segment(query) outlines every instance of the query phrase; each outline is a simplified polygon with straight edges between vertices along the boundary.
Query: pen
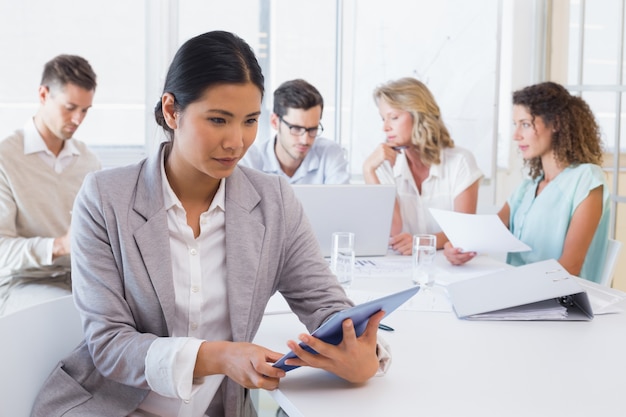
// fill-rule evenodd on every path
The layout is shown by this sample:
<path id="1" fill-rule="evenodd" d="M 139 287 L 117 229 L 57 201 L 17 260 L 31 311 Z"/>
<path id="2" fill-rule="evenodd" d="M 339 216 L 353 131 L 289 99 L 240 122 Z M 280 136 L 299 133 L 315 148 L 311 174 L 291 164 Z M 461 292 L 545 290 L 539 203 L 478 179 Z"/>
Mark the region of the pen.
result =
<path id="1" fill-rule="evenodd" d="M 393 328 L 384 324 L 380 323 L 379 322 L 378 328 L 385 331 L 393 332 L 394 330 Z"/>
<path id="2" fill-rule="evenodd" d="M 396 151 L 400 151 L 401 150 L 406 149 L 410 146 L 406 145 L 401 145 L 399 146 L 392 146 L 391 148 Z"/>

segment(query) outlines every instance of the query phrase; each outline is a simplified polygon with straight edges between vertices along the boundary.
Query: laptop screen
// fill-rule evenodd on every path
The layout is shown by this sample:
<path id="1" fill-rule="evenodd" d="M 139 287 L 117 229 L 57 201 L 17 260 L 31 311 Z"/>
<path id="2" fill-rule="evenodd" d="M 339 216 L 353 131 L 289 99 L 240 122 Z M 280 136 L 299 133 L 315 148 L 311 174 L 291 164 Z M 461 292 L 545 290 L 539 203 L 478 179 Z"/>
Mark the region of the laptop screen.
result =
<path id="1" fill-rule="evenodd" d="M 311 224 L 324 256 L 330 256 L 331 248 L 331 236 L 333 232 L 355 232 L 355 256 L 383 256 L 387 254 L 395 196 L 395 185 L 344 184 L 340 185 L 296 185 L 292 186 Z"/>

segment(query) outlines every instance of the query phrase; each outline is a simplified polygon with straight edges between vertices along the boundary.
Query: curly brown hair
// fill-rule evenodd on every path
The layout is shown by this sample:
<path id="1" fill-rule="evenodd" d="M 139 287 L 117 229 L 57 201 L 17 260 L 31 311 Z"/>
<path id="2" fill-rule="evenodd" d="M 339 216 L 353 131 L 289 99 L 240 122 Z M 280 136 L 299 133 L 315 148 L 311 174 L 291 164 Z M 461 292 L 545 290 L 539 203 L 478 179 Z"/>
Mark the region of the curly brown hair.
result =
<path id="1" fill-rule="evenodd" d="M 588 163 L 600 165 L 602 161 L 602 152 L 600 128 L 589 106 L 582 98 L 572 95 L 560 84 L 553 82 L 544 82 L 526 87 L 513 93 L 513 104 L 524 106 L 532 116 L 533 126 L 536 117 L 541 117 L 546 126 L 554 128 L 552 139 L 552 148 L 557 163 L 564 166 Z M 525 165 L 529 167 L 531 178 L 536 178 L 542 174 L 543 170 L 540 156 L 525 161 Z"/>
<path id="2" fill-rule="evenodd" d="M 392 107 L 409 112 L 413 117 L 412 144 L 418 149 L 421 161 L 428 165 L 439 165 L 441 149 L 454 147 L 454 143 L 442 119 L 440 109 L 429 89 L 421 82 L 414 78 L 406 77 L 394 81 L 390 81 L 376 88 L 373 94 L 376 105 L 382 98 Z"/>

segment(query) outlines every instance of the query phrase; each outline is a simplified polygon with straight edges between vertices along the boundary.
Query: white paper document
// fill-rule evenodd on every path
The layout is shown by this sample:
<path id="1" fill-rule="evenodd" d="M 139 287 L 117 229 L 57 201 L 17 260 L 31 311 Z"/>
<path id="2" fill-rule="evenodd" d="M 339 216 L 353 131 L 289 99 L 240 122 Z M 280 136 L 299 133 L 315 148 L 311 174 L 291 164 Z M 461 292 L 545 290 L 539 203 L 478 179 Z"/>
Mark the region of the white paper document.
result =
<path id="1" fill-rule="evenodd" d="M 467 252 L 490 253 L 515 252 L 522 252 L 532 250 L 529 246 L 519 240 L 510 232 L 497 215 L 473 214 L 462 213 L 431 208 L 430 211 L 433 216 L 453 245 Z"/>
<path id="2" fill-rule="evenodd" d="M 525 305 L 513 307 L 486 313 L 472 315 L 471 320 L 562 320 L 568 317 L 567 308 L 558 303 L 555 299 L 551 299 Z"/>
<path id="3" fill-rule="evenodd" d="M 357 257 L 355 260 L 355 276 L 406 276 L 410 275 L 412 266 L 412 260 L 410 256 L 386 256 L 384 257 Z"/>

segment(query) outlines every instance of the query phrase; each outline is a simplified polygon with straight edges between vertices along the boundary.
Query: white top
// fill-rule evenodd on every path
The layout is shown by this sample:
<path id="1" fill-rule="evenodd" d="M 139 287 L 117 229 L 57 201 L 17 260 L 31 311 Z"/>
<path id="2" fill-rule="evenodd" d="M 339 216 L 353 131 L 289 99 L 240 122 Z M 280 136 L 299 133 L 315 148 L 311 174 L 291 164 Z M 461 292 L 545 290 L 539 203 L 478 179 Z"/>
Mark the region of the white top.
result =
<path id="1" fill-rule="evenodd" d="M 163 180 L 164 203 L 167 211 L 176 304 L 175 319 L 171 337 L 158 338 L 151 345 L 146 358 L 146 378 L 152 390 L 131 416 L 145 416 L 139 411 L 146 411 L 160 416 L 197 417 L 204 416 L 225 375 L 214 375 L 194 380 L 193 372 L 199 348 L 203 340 L 232 340 L 231 327 L 226 300 L 225 229 L 225 191 L 223 180 L 208 210 L 200 215 L 200 235 L 196 239 L 187 223 L 185 210 L 167 180 Z M 162 164 L 161 170 L 163 178 L 167 178 Z"/>
<path id="2" fill-rule="evenodd" d="M 80 157 L 80 152 L 72 140 L 65 140 L 63 147 L 57 156 L 52 153 L 37 130 L 34 123 L 34 119 L 30 119 L 24 126 L 24 155 L 36 154 L 51 168 L 57 173 L 61 173 L 65 169 L 70 166 L 74 159 Z"/>
<path id="3" fill-rule="evenodd" d="M 289 177 L 281 168 L 274 149 L 276 138 L 260 143 L 256 143 L 249 148 L 244 158 L 240 161 L 242 165 L 269 173 L 283 176 L 291 184 L 349 184 L 350 176 L 348 169 L 348 163 L 345 157 L 343 148 L 337 143 L 331 140 L 323 138 L 316 138 L 312 146 L 293 176 Z"/>
<path id="4" fill-rule="evenodd" d="M 428 208 L 436 208 L 446 210 L 454 210 L 454 202 L 455 198 L 483 175 L 477 165 L 474 157 L 471 152 L 459 147 L 446 148 L 441 151 L 441 163 L 437 165 L 431 165 L 428 177 L 423 182 L 421 195 L 419 192 L 411 172 L 404 152 L 398 156 L 392 174 L 390 164 L 383 164 L 377 168 L 376 173 L 381 183 L 395 183 L 397 188 L 397 198 L 400 208 L 403 225 L 403 232 L 412 234 L 427 233 L 437 233 L 442 230 L 430 213 Z"/>

